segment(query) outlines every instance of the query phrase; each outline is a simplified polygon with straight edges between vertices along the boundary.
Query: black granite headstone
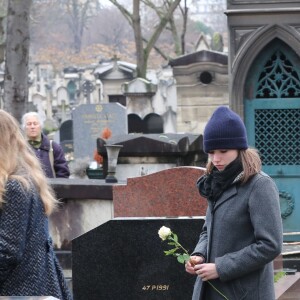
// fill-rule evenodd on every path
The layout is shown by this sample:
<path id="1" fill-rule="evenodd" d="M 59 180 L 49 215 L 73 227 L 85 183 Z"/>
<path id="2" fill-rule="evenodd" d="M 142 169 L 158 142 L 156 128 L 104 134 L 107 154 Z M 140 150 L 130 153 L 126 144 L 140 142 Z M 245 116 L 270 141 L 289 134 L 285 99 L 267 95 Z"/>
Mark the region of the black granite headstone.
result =
<path id="1" fill-rule="evenodd" d="M 65 141 L 73 140 L 73 121 L 71 120 L 66 120 L 61 124 L 60 131 L 60 142 Z"/>
<path id="2" fill-rule="evenodd" d="M 72 260 L 73 290 L 74 300 L 97 300 L 101 299 L 110 300 L 140 300 L 191 300 L 195 276 L 186 273 L 183 264 L 178 263 L 174 256 L 165 256 L 163 251 L 171 248 L 168 243 L 159 238 L 158 231 L 162 225 L 168 227 L 178 235 L 180 243 L 191 253 L 198 240 L 201 229 L 204 222 L 204 218 L 195 218 L 182 217 L 178 218 L 115 218 L 76 238 L 72 242 Z"/>
<path id="3" fill-rule="evenodd" d="M 152 114 L 147 115 L 143 121 L 144 121 L 145 131 L 143 132 L 149 134 L 158 133 L 163 133 L 164 132 L 163 125 L 163 118 L 160 116 L 154 113 L 150 113 Z"/>
<path id="4" fill-rule="evenodd" d="M 128 117 L 128 133 L 144 133 L 145 131 L 144 121 L 138 115 L 134 114 L 129 114 Z"/>

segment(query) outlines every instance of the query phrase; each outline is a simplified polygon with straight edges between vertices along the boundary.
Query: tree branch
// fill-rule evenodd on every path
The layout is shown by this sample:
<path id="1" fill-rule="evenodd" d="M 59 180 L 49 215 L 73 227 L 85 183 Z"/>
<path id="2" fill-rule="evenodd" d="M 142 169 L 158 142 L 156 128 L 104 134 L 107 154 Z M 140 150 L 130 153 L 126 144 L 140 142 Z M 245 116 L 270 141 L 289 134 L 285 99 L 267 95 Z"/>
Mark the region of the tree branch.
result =
<path id="1" fill-rule="evenodd" d="M 174 11 L 178 6 L 181 0 L 175 0 L 171 5 L 169 9 L 166 14 L 162 17 L 159 24 L 153 33 L 145 49 L 145 53 L 146 57 L 148 57 L 152 48 L 153 48 L 155 44 L 161 33 L 172 16 Z"/>
<path id="2" fill-rule="evenodd" d="M 167 61 L 171 58 L 163 52 L 159 47 L 155 46 L 153 48 L 160 56 L 161 54 L 161 57 Z M 143 40 L 147 45 L 148 41 L 148 40 L 144 38 L 143 37 Z"/>
<path id="3" fill-rule="evenodd" d="M 132 27 L 133 23 L 133 15 L 124 7 L 116 0 L 109 0 L 110 2 L 118 8 L 125 18 L 129 23 Z"/>

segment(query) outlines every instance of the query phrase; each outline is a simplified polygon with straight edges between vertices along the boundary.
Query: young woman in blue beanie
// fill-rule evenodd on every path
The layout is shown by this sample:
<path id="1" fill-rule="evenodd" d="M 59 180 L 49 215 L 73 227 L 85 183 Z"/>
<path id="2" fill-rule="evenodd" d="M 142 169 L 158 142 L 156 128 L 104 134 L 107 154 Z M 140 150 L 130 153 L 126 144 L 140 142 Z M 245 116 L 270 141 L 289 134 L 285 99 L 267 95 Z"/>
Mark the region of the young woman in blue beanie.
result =
<path id="1" fill-rule="evenodd" d="M 266 174 L 261 171 L 261 160 L 256 150 L 248 148 L 246 129 L 242 120 L 237 114 L 225 106 L 221 106 L 215 111 L 205 127 L 203 139 L 204 151 L 209 154 L 206 174 L 198 180 L 197 184 L 200 194 L 208 200 L 208 206 L 206 220 L 190 261 L 186 265 L 186 271 L 191 274 L 197 275 L 192 300 L 198 300 L 275 300 L 274 286 L 273 261 L 281 252 L 282 242 L 282 223 L 279 202 L 279 193 L 273 180 Z"/>
<path id="2" fill-rule="evenodd" d="M 0 135 L 1 139 L 0 146 L 0 263 L 0 296 L 52 296 L 60 300 L 73 300 L 65 281 L 62 270 L 55 255 L 48 227 L 48 217 L 54 210 L 58 204 L 53 191 L 49 185 L 38 160 L 22 134 L 17 121 L 8 113 L 0 109 Z"/>

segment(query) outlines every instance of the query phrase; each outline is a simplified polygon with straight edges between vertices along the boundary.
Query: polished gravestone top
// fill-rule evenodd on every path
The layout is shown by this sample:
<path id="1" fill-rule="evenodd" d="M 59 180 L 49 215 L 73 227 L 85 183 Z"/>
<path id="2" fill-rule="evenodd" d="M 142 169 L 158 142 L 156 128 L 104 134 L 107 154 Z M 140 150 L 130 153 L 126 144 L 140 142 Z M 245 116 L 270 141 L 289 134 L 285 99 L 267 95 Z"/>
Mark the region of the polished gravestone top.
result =
<path id="1" fill-rule="evenodd" d="M 152 174 L 134 178 L 127 178 L 127 185 L 117 185 L 113 186 L 114 217 L 154 217 L 205 216 L 207 207 L 207 200 L 200 195 L 196 183 L 199 178 L 204 174 L 205 169 L 197 167 L 183 166 L 160 171 Z"/>

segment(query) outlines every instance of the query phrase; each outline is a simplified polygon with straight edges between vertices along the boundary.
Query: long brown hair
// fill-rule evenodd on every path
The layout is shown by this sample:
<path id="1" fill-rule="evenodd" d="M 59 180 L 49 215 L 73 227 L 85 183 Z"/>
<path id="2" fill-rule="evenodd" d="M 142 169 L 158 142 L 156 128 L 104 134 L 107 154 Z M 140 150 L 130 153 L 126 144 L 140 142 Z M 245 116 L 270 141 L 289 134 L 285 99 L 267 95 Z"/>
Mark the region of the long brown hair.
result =
<path id="1" fill-rule="evenodd" d="M 243 167 L 243 174 L 240 179 L 242 183 L 246 183 L 249 179 L 250 178 L 261 171 L 261 165 L 262 165 L 260 157 L 257 150 L 253 148 L 249 148 L 245 150 L 238 150 L 239 152 L 239 156 L 241 160 Z M 206 166 L 206 173 L 209 174 L 211 173 L 214 167 L 213 163 L 209 160 Z"/>
<path id="2" fill-rule="evenodd" d="M 4 201 L 3 197 L 5 193 L 5 188 L 6 184 L 9 179 L 15 179 L 21 182 L 26 189 L 29 189 L 31 184 L 33 183 L 40 196 L 44 206 L 46 215 L 50 215 L 53 210 L 57 206 L 58 202 L 55 198 L 54 193 L 51 187 L 47 182 L 47 179 L 44 174 L 39 161 L 25 139 L 16 119 L 6 112 L 0 109 L 0 136 L 1 140 L 0 145 L 0 207 L 3 205 Z"/>

